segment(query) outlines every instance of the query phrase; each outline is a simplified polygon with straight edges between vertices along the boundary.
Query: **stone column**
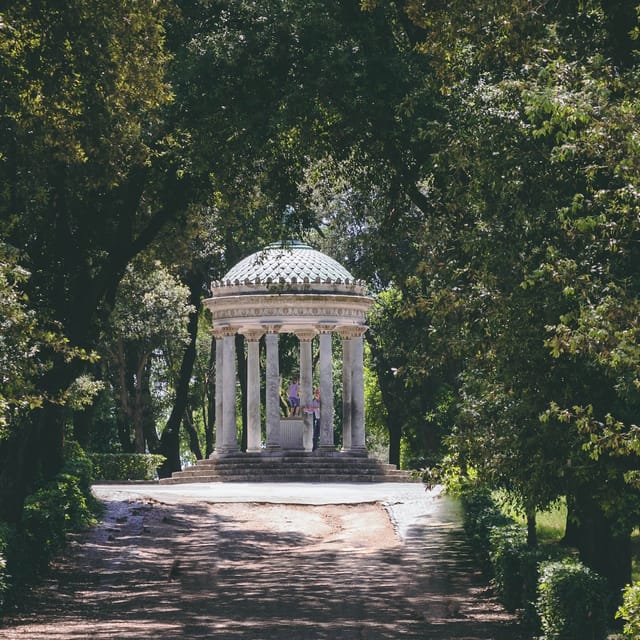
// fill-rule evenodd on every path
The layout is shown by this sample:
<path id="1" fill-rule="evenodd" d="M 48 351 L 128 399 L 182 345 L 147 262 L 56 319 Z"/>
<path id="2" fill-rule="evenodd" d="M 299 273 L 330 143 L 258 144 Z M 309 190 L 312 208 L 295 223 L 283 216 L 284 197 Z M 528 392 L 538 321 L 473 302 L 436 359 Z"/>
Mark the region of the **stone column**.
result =
<path id="1" fill-rule="evenodd" d="M 320 430 L 319 451 L 335 451 L 334 434 L 333 430 L 334 408 L 332 370 L 332 332 L 335 328 L 335 324 L 318 324 L 320 348 L 320 357 L 319 361 L 320 367 Z"/>
<path id="2" fill-rule="evenodd" d="M 264 332 L 262 329 L 248 329 L 243 332 L 244 336 L 247 341 L 247 452 L 259 452 L 261 449 L 261 427 L 260 404 L 260 375 L 259 352 L 259 341 Z"/>
<path id="3" fill-rule="evenodd" d="M 222 450 L 224 439 L 223 411 L 223 333 L 219 330 L 214 330 L 213 335 L 216 341 L 215 352 L 216 361 L 215 362 L 215 444 L 212 456 L 223 452 Z"/>
<path id="4" fill-rule="evenodd" d="M 266 433 L 267 438 L 266 445 L 268 450 L 279 450 L 281 445 L 280 434 L 280 411 L 279 407 L 280 395 L 279 362 L 279 354 L 278 347 L 279 337 L 278 332 L 281 325 L 264 325 L 266 332 Z"/>
<path id="5" fill-rule="evenodd" d="M 352 369 L 352 388 L 351 395 L 352 399 L 351 422 L 351 440 L 350 453 L 357 455 L 367 455 L 365 439 L 364 406 L 364 386 L 363 363 L 364 355 L 363 336 L 367 329 L 364 325 L 352 327 L 352 337 L 350 341 L 350 345 Z"/>
<path id="6" fill-rule="evenodd" d="M 352 332 L 348 329 L 340 328 L 339 331 L 342 339 L 343 361 L 343 375 L 342 379 L 343 395 L 343 451 L 350 451 L 352 440 L 352 368 L 351 344 Z"/>
<path id="7" fill-rule="evenodd" d="M 222 449 L 226 454 L 238 451 L 236 416 L 236 369 L 235 328 L 230 327 L 223 329 L 223 438 Z"/>
<path id="8" fill-rule="evenodd" d="M 313 443 L 313 414 L 305 412 L 305 408 L 310 406 L 313 394 L 312 383 L 313 385 L 312 358 L 312 341 L 315 335 L 314 329 L 296 332 L 300 343 L 300 388 L 301 416 L 304 422 L 303 433 L 303 446 L 305 450 L 311 451 Z"/>

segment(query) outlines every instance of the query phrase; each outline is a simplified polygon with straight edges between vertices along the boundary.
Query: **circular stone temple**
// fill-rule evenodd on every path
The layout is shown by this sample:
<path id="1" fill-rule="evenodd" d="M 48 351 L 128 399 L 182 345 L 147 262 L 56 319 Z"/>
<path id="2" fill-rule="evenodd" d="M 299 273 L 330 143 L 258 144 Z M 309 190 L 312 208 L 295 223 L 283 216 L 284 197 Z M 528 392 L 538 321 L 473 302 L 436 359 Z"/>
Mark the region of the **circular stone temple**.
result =
<path id="1" fill-rule="evenodd" d="M 364 421 L 363 338 L 366 329 L 365 316 L 374 301 L 367 295 L 364 281 L 356 279 L 337 261 L 301 242 L 286 241 L 272 244 L 240 261 L 221 280 L 211 283 L 212 297 L 204 301 L 211 313 L 216 346 L 216 445 L 213 457 L 238 453 L 236 422 L 236 334 L 243 335 L 247 346 L 247 451 L 271 453 L 312 450 L 312 414 L 303 412 L 299 418 L 280 418 L 280 400 L 279 335 L 283 333 L 295 334 L 299 340 L 300 400 L 301 407 L 310 406 L 313 382 L 312 359 L 312 342 L 317 335 L 319 342 L 320 431 L 318 452 L 322 454 L 335 453 L 332 348 L 332 333 L 341 336 L 343 367 L 342 377 L 343 405 L 343 451 L 353 455 L 366 456 Z M 265 386 L 266 390 L 266 443 L 263 449 L 260 404 L 261 371 L 258 341 L 264 336 L 266 346 Z"/>

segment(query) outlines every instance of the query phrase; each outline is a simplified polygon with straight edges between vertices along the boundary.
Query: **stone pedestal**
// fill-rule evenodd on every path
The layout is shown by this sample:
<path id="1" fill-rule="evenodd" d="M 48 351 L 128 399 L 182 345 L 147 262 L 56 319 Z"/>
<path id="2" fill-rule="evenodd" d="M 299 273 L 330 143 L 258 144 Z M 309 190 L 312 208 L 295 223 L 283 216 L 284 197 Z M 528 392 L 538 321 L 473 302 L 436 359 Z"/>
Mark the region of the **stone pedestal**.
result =
<path id="1" fill-rule="evenodd" d="M 305 450 L 304 443 L 304 419 L 295 417 L 297 418 L 283 418 L 280 422 L 280 444 L 282 450 L 286 450 L 301 451 Z"/>

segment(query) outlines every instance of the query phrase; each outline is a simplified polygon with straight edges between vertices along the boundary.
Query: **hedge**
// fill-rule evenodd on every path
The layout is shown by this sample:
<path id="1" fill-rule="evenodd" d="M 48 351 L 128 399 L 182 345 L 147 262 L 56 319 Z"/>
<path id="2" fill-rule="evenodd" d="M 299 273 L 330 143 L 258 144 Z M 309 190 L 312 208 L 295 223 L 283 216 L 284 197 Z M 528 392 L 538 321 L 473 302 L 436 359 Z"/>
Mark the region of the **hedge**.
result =
<path id="1" fill-rule="evenodd" d="M 63 548 L 67 533 L 84 529 L 95 523 L 94 514 L 76 476 L 61 473 L 54 481 L 44 486 L 25 501 L 19 530 L 22 535 L 21 545 L 26 550 L 21 562 L 21 569 L 26 571 L 28 575 L 39 575 L 48 565 L 53 556 Z"/>
<path id="2" fill-rule="evenodd" d="M 0 524 L 0 617 L 9 605 L 19 602 L 22 593 L 46 571 L 52 558 L 63 549 L 68 533 L 78 531 L 93 525 L 101 507 L 90 491 L 92 464 L 77 443 L 65 443 L 65 464 L 59 475 L 26 498 L 20 519 L 15 525 Z"/>
<path id="3" fill-rule="evenodd" d="M 165 460 L 165 456 L 152 454 L 104 454 L 90 453 L 89 457 L 93 465 L 93 479 L 98 482 L 103 481 L 150 481 L 157 478 L 157 469 Z"/>
<path id="4" fill-rule="evenodd" d="M 492 527 L 490 531 L 490 547 L 489 552 L 493 573 L 493 578 L 497 595 L 508 611 L 512 612 L 523 606 L 524 577 L 523 572 L 523 558 L 528 549 L 526 542 L 526 528 L 516 524 Z"/>
<path id="5" fill-rule="evenodd" d="M 640 638 L 640 581 L 626 587 L 623 593 L 623 602 L 616 614 L 616 618 L 624 620 L 625 622 L 623 629 L 624 636 L 634 639 Z"/>
<path id="6" fill-rule="evenodd" d="M 559 562 L 546 562 L 541 564 L 538 588 L 538 600 L 537 604 L 544 640 L 605 640 L 607 632 L 608 613 L 606 583 L 604 579 L 578 561 L 571 559 L 566 559 Z"/>
<path id="7" fill-rule="evenodd" d="M 491 532 L 496 527 L 501 527 L 514 524 L 513 519 L 507 518 L 495 503 L 488 490 L 471 486 L 463 489 L 460 494 L 460 498 L 463 509 L 463 525 L 466 533 L 469 538 L 473 551 L 483 570 L 491 576 L 493 572 L 491 556 Z"/>
<path id="8" fill-rule="evenodd" d="M 463 509 L 463 523 L 473 551 L 495 587 L 496 595 L 507 610 L 518 612 L 521 621 L 530 631 L 543 633 L 539 640 L 604 640 L 607 636 L 610 608 L 610 597 L 605 579 L 569 555 L 570 551 L 557 547 L 528 547 L 526 543 L 526 530 L 504 514 L 499 508 L 488 489 L 479 485 L 467 484 L 460 490 L 459 495 Z M 625 588 L 623 603 L 615 617 L 624 620 L 624 635 L 635 640 L 640 638 L 640 582 Z"/>

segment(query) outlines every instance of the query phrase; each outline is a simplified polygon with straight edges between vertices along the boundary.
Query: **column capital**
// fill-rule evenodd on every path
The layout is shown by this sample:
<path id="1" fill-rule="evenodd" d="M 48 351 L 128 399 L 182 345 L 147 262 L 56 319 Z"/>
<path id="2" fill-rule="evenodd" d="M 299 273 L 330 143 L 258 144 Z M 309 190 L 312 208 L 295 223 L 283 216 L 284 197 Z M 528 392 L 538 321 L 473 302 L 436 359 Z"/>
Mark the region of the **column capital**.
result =
<path id="1" fill-rule="evenodd" d="M 234 336 L 237 332 L 236 328 L 228 325 L 226 326 L 222 326 L 214 328 L 212 331 L 213 336 L 217 339 L 220 339 L 225 337 Z"/>
<path id="2" fill-rule="evenodd" d="M 255 342 L 259 341 L 262 336 L 263 336 L 265 332 L 263 328 L 250 328 L 241 330 L 241 333 L 245 338 L 248 342 Z"/>
<path id="3" fill-rule="evenodd" d="M 297 330 L 295 335 L 297 336 L 300 342 L 311 342 L 317 333 L 315 329 L 305 329 L 301 330 Z"/>
<path id="4" fill-rule="evenodd" d="M 362 337 L 369 327 L 366 325 L 342 325 L 344 326 L 339 326 L 336 330 L 343 339 L 348 339 Z"/>
<path id="5" fill-rule="evenodd" d="M 270 334 L 278 334 L 283 324 L 279 323 L 264 323 L 261 325 L 265 333 Z"/>
<path id="6" fill-rule="evenodd" d="M 323 322 L 325 323 L 320 323 L 316 325 L 317 331 L 321 334 L 329 334 L 336 330 L 336 324 L 332 322 Z"/>

